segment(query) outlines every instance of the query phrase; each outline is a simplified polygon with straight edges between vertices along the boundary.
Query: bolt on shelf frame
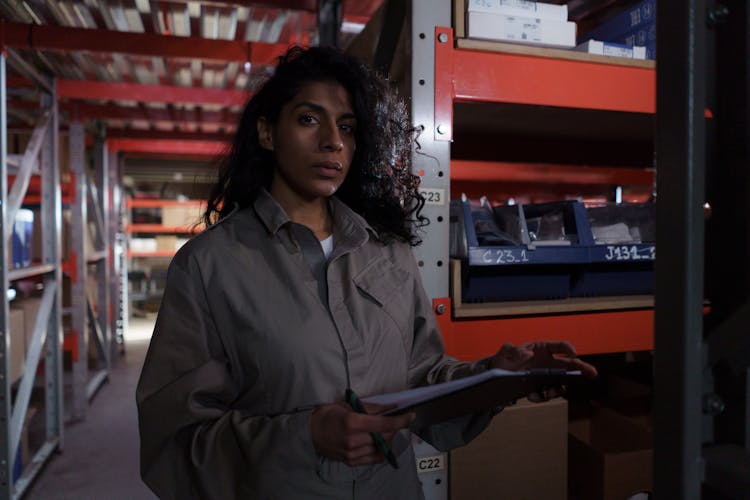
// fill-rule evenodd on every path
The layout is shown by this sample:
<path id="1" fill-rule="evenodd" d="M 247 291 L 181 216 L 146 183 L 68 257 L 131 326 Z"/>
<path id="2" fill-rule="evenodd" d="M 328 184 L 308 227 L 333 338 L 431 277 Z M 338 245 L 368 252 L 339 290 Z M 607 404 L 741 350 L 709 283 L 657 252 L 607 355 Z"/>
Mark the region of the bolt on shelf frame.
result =
<path id="1" fill-rule="evenodd" d="M 61 244 L 61 221 L 62 205 L 58 159 L 58 121 L 55 80 L 41 74 L 11 50 L 0 53 L 0 222 L 3 236 L 0 242 L 0 286 L 3 297 L 0 309 L 0 399 L 2 406 L 0 413 L 0 500 L 20 498 L 54 451 L 63 447 L 62 359 Z M 28 77 L 36 84 L 40 92 L 40 116 L 17 171 L 12 190 L 8 194 L 8 177 L 9 169 L 7 123 L 7 62 L 12 63 L 16 70 Z M 11 391 L 10 368 L 9 302 L 7 292 L 11 280 L 43 275 L 44 290 L 39 311 L 26 355 L 26 363 L 14 399 Z M 41 178 L 42 264 L 23 269 L 9 270 L 8 248 L 16 213 L 23 201 L 32 173 L 38 162 Z M 13 476 L 15 462 L 39 361 L 44 349 L 46 428 L 46 440 L 16 480 Z"/>

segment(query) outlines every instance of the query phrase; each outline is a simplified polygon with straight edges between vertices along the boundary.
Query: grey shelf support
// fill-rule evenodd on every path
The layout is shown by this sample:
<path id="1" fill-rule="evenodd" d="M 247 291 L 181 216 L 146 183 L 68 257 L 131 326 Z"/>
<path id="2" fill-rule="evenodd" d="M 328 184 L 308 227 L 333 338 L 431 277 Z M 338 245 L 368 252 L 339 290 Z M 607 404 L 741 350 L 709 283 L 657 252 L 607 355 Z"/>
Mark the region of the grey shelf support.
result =
<path id="1" fill-rule="evenodd" d="M 108 242 L 112 245 L 109 283 L 110 309 L 112 316 L 110 320 L 111 335 L 110 340 L 111 359 L 114 361 L 121 349 L 124 349 L 124 331 L 127 306 L 127 299 L 124 295 L 127 291 L 126 254 L 124 242 L 126 237 L 124 226 L 124 198 L 122 194 L 122 179 L 124 167 L 124 160 L 117 152 L 113 151 L 110 154 L 108 173 L 108 182 L 110 203 L 108 216 L 109 232 Z"/>
<path id="2" fill-rule="evenodd" d="M 110 232 L 109 225 L 109 169 L 110 155 L 107 149 L 104 134 L 100 132 L 95 139 L 94 150 L 94 183 L 89 183 L 95 213 L 101 213 L 101 220 L 97 221 L 95 243 L 97 251 L 106 251 L 106 258 L 96 263 L 96 320 L 98 324 L 98 329 L 102 335 L 105 345 L 109 344 L 112 335 L 111 324 L 109 317 L 110 291 L 110 273 L 112 253 L 107 246 Z M 105 355 L 102 368 L 109 372 L 112 366 L 112 359 L 110 349 L 105 349 Z"/>
<path id="3" fill-rule="evenodd" d="M 42 223 L 42 254 L 43 264 L 55 266 L 55 270 L 45 276 L 44 283 L 45 289 L 53 287 L 56 291 L 52 300 L 52 306 L 47 325 L 45 364 L 45 385 L 47 442 L 57 441 L 57 446 L 61 451 L 64 447 L 63 428 L 63 385 L 62 348 L 63 340 L 62 317 L 62 285 L 61 246 L 62 204 L 58 140 L 58 120 L 56 86 L 53 79 L 50 84 L 52 93 L 42 94 L 42 107 L 50 109 L 52 114 L 48 127 L 48 138 L 41 150 L 41 167 L 42 201 L 41 205 Z"/>
<path id="4" fill-rule="evenodd" d="M 654 491 L 657 499 L 677 498 L 688 500 L 700 498 L 704 471 L 701 455 L 702 429 L 701 401 L 704 360 L 703 337 L 704 259 L 705 144 L 706 4 L 701 0 L 660 0 L 657 6 L 657 28 L 659 39 L 657 74 L 657 183 L 658 189 L 657 236 L 655 338 L 655 384 L 654 407 L 655 430 L 654 467 Z"/>
<path id="5" fill-rule="evenodd" d="M 14 454 L 11 450 L 12 437 L 9 425 L 11 411 L 11 401 L 10 364 L 8 360 L 10 352 L 9 317 L 9 305 L 5 291 L 9 289 L 8 262 L 8 248 L 9 242 L 3 236 L 0 240 L 0 257 L 2 264 L 0 268 L 0 284 L 3 294 L 0 310 L 0 366 L 0 408 L 2 421 L 0 427 L 0 500 L 5 500 L 13 497 L 12 473 L 12 462 Z M 7 233 L 7 199 L 8 185 L 7 178 L 8 174 L 7 149 L 8 138 L 7 133 L 7 98 L 6 85 L 7 81 L 6 66 L 6 57 L 0 53 L 0 222 L 3 230 L 1 234 Z"/>
<path id="6" fill-rule="evenodd" d="M 86 419 L 88 405 L 87 389 L 89 376 L 88 371 L 88 326 L 86 294 L 88 261 L 89 254 L 85 239 L 88 228 L 87 195 L 88 181 L 85 152 L 85 133 L 83 123 L 75 122 L 69 125 L 69 141 L 70 167 L 75 184 L 70 205 L 71 214 L 70 243 L 69 251 L 71 263 L 74 268 L 71 278 L 71 334 L 75 336 L 79 355 L 72 363 L 72 406 L 69 411 L 72 421 Z"/>
<path id="7" fill-rule="evenodd" d="M 423 213 L 430 221 L 423 234 L 423 244 L 414 249 L 415 256 L 419 262 L 425 289 L 431 298 L 448 296 L 449 201 L 450 197 L 450 141 L 440 139 L 435 121 L 434 93 L 435 89 L 435 27 L 451 25 L 451 2 L 437 2 L 413 0 L 411 7 L 411 66 L 410 81 L 412 122 L 423 131 L 419 136 L 420 151 L 413 155 L 414 172 L 424 171 L 420 189 L 424 191 L 435 191 L 440 193 L 439 202 L 425 205 Z"/>
<path id="8" fill-rule="evenodd" d="M 58 119 L 54 80 L 42 75 L 11 50 L 7 56 L 18 71 L 35 82 L 41 91 L 39 115 L 31 140 L 23 156 L 16 158 L 16 180 L 10 195 L 8 191 L 7 66 L 6 55 L 0 53 L 0 223 L 2 230 L 0 241 L 0 286 L 2 290 L 2 304 L 0 308 L 0 422 L 0 500 L 20 498 L 54 451 L 63 446 L 62 358 L 61 255 L 60 250 L 62 209 L 58 157 Z M 42 275 L 44 292 L 26 357 L 26 365 L 14 398 L 11 391 L 10 366 L 11 338 L 9 334 L 10 307 L 6 292 L 12 280 Z M 23 269 L 10 270 L 8 248 L 10 242 L 15 215 L 22 203 L 32 174 L 41 174 L 42 264 Z M 18 477 L 14 478 L 15 462 L 39 361 L 44 356 L 44 385 L 46 420 L 46 440 Z"/>
<path id="9" fill-rule="evenodd" d="M 450 157 L 450 141 L 439 140 L 435 120 L 435 28 L 441 26 L 451 26 L 451 2 L 435 2 L 427 0 L 412 0 L 410 4 L 409 21 L 411 28 L 408 32 L 411 57 L 407 78 L 410 84 L 412 123 L 421 129 L 419 137 L 420 151 L 413 154 L 414 172 L 424 171 L 420 190 L 438 193 L 439 203 L 425 205 L 423 213 L 431 221 L 422 234 L 423 244 L 414 248 L 415 257 L 419 265 L 422 279 L 427 295 L 431 298 L 447 297 L 449 292 L 448 253 L 449 243 Z M 417 460 L 429 458 L 435 463 L 443 464 L 442 469 L 419 472 L 426 500 L 444 500 L 448 498 L 448 480 L 447 453 L 441 453 L 428 444 L 419 440 L 414 444 Z"/>

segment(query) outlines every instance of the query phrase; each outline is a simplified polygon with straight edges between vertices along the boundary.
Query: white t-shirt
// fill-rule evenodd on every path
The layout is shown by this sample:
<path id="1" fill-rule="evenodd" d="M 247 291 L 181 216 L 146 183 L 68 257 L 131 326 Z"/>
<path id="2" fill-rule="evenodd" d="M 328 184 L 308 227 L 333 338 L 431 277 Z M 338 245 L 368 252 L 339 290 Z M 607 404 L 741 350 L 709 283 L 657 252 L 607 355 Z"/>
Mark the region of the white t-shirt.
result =
<path id="1" fill-rule="evenodd" d="M 326 259 L 329 258 L 330 254 L 332 253 L 333 247 L 333 236 L 331 233 L 331 235 L 323 240 L 320 241 L 321 246 Z"/>

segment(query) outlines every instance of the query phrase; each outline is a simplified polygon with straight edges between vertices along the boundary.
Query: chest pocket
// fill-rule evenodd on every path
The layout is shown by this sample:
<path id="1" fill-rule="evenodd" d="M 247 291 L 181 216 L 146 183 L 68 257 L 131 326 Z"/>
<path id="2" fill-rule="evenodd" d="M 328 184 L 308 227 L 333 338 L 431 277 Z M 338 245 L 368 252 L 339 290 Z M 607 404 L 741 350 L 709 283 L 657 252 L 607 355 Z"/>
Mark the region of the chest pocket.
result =
<path id="1" fill-rule="evenodd" d="M 410 336 L 412 328 L 411 311 L 413 310 L 412 281 L 409 273 L 383 258 L 379 258 L 353 278 L 353 282 L 365 300 L 371 301 L 378 305 L 390 318 L 396 325 L 401 334 Z"/>

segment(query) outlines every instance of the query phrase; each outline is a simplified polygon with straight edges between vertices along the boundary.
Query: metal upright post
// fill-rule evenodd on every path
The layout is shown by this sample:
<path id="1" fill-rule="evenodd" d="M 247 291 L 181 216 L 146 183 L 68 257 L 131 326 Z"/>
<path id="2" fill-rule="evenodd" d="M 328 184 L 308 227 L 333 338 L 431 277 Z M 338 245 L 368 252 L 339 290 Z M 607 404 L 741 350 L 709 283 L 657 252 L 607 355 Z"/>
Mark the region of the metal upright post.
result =
<path id="1" fill-rule="evenodd" d="M 102 344 L 105 360 L 105 369 L 110 372 L 112 364 L 110 344 L 111 332 L 109 317 L 110 300 L 109 295 L 109 279 L 112 255 L 111 248 L 108 242 L 109 230 L 109 197 L 108 193 L 109 167 L 110 157 L 103 136 L 97 136 L 95 144 L 95 180 L 98 196 L 94 201 L 101 216 L 101 223 L 99 227 L 97 242 L 98 248 L 105 251 L 106 257 L 97 262 L 97 319 L 101 335 Z"/>
<path id="2" fill-rule="evenodd" d="M 123 316 L 122 312 L 123 302 L 120 288 L 123 256 L 122 245 L 122 208 L 121 183 L 122 161 L 117 151 L 111 151 L 110 156 L 108 174 L 109 200 L 110 204 L 108 220 L 109 229 L 108 238 L 108 243 L 111 247 L 110 255 L 111 259 L 109 282 L 110 288 L 110 326 L 111 330 L 110 347 L 110 357 L 114 363 L 117 357 L 119 349 L 122 344 L 123 326 L 122 320 Z"/>
<path id="3" fill-rule="evenodd" d="M 704 244 L 705 110 L 705 74 L 706 6 L 704 0 L 660 0 L 657 6 L 657 29 L 659 41 L 657 73 L 657 184 L 658 188 L 656 286 L 655 337 L 655 416 L 654 489 L 657 499 L 679 498 L 685 500 L 700 498 L 703 467 L 701 456 L 702 424 L 701 404 L 703 364 L 702 331 Z"/>
<path id="4" fill-rule="evenodd" d="M 76 337 L 77 355 L 73 355 L 72 366 L 73 377 L 71 418 L 75 420 L 85 420 L 88 406 L 87 390 L 88 384 L 88 348 L 86 294 L 87 282 L 86 278 L 88 255 L 84 237 L 88 231 L 87 206 L 87 171 L 85 161 L 85 134 L 83 124 L 79 122 L 70 123 L 69 132 L 70 166 L 75 185 L 72 191 L 71 210 L 71 236 L 70 261 L 72 265 L 71 276 L 72 335 Z"/>
<path id="5" fill-rule="evenodd" d="M 12 498 L 12 455 L 10 433 L 11 410 L 10 373 L 10 361 L 9 308 L 7 292 L 9 286 L 8 269 L 8 250 L 6 238 L 0 237 L 0 284 L 3 296 L 0 308 L 0 325 L 2 329 L 0 337 L 0 473 L 0 500 L 7 500 Z M 6 78 L 6 57 L 4 51 L 0 56 L 0 230 L 0 235 L 5 234 L 6 224 L 8 191 L 7 186 L 7 107 Z"/>
<path id="6" fill-rule="evenodd" d="M 413 156 L 415 172 L 423 172 L 421 179 L 421 190 L 431 194 L 423 212 L 430 221 L 423 234 L 423 244 L 413 250 L 419 263 L 425 289 L 431 298 L 448 297 L 449 206 L 450 192 L 450 141 L 452 137 L 452 123 L 448 121 L 436 123 L 435 92 L 436 64 L 435 49 L 437 43 L 447 43 L 449 39 L 436 40 L 435 31 L 438 26 L 447 27 L 451 25 L 451 2 L 437 2 L 413 0 L 411 16 L 411 68 L 410 73 L 412 122 L 422 130 L 418 138 L 421 149 Z"/>
<path id="7" fill-rule="evenodd" d="M 421 173 L 421 189 L 429 201 L 422 212 L 431 221 L 422 235 L 423 243 L 413 250 L 419 265 L 424 286 L 429 298 L 448 297 L 448 277 L 450 174 L 450 143 L 452 122 L 436 123 L 435 94 L 436 62 L 436 43 L 447 43 L 447 39 L 436 41 L 436 27 L 451 27 L 451 2 L 436 2 L 425 0 L 411 0 L 410 28 L 411 63 L 408 77 L 410 81 L 412 123 L 421 129 L 419 139 L 420 151 L 413 153 L 414 173 Z M 429 457 L 433 459 L 424 463 L 441 464 L 433 469 L 419 471 L 425 497 L 430 500 L 442 500 L 448 497 L 448 483 L 447 454 L 439 452 L 426 443 L 419 442 L 414 446 L 418 461 Z"/>
<path id="8" fill-rule="evenodd" d="M 43 263 L 55 266 L 53 271 L 45 275 L 44 283 L 46 288 L 56 288 L 47 325 L 45 365 L 45 378 L 47 441 L 58 439 L 58 448 L 63 449 L 63 390 L 62 359 L 63 332 L 62 327 L 62 300 L 61 235 L 62 213 L 58 148 L 58 122 L 57 103 L 54 80 L 51 82 L 51 93 L 42 95 L 42 106 L 51 110 L 51 116 L 47 132 L 47 139 L 41 151 L 42 201 L 41 205 L 42 219 L 42 245 Z"/>

